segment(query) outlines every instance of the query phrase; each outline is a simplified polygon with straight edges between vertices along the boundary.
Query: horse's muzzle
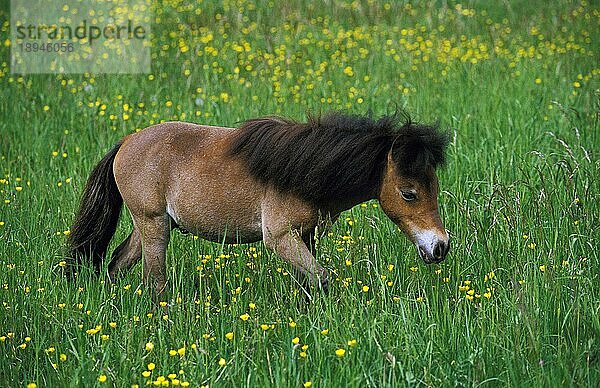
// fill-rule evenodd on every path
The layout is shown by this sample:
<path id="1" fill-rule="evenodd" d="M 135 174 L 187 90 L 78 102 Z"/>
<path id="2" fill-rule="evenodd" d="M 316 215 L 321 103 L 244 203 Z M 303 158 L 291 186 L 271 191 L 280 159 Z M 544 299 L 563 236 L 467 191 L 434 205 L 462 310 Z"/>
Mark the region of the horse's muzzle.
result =
<path id="1" fill-rule="evenodd" d="M 417 245 L 417 249 L 422 260 L 427 264 L 439 263 L 444 260 L 448 252 L 450 247 L 450 242 L 448 241 L 439 240 L 433 245 L 433 249 L 422 245 Z"/>

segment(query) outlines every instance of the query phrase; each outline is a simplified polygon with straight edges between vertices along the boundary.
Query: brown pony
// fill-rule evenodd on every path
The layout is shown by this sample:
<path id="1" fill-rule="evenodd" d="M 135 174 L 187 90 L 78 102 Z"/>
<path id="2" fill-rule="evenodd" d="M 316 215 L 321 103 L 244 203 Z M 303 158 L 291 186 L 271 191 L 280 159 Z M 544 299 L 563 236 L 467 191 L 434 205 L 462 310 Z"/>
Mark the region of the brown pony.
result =
<path id="1" fill-rule="evenodd" d="M 378 199 L 383 210 L 415 244 L 425 264 L 443 261 L 449 249 L 449 239 L 438 214 L 438 181 L 435 171 L 443 162 L 449 137 L 432 126 L 415 124 L 405 115 L 384 116 L 378 120 L 336 112 L 320 117 L 309 117 L 306 124 L 279 117 L 267 117 L 248 120 L 238 128 L 206 126 L 180 122 L 165 122 L 125 137 L 111 149 L 93 170 L 85 188 L 80 209 L 70 235 L 70 256 L 80 261 L 90 256 L 97 273 L 101 271 L 103 259 L 116 228 L 123 201 L 131 213 L 134 225 L 132 233 L 115 250 L 107 270 L 111 280 L 143 259 L 143 281 L 160 296 L 167 286 L 165 256 L 171 229 L 178 228 L 212 241 L 234 243 L 247 243 L 261 240 L 315 285 L 326 286 L 328 273 L 316 260 L 312 249 L 315 229 L 325 221 L 335 221 L 341 212 L 370 199 Z"/>

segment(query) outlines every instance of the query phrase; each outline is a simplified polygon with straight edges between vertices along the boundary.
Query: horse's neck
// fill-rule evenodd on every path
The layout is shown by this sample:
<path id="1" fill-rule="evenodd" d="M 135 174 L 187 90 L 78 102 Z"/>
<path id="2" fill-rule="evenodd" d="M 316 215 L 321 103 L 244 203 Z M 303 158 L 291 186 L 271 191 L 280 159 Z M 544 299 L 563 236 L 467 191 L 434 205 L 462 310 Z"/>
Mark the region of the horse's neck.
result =
<path id="1" fill-rule="evenodd" d="M 342 198 L 338 198 L 330 203 L 324 204 L 321 210 L 327 212 L 331 214 L 338 214 L 355 206 L 361 203 L 374 199 L 378 197 L 378 192 L 379 188 L 377 187 L 368 192 L 362 193 L 349 193 L 348 197 Z"/>

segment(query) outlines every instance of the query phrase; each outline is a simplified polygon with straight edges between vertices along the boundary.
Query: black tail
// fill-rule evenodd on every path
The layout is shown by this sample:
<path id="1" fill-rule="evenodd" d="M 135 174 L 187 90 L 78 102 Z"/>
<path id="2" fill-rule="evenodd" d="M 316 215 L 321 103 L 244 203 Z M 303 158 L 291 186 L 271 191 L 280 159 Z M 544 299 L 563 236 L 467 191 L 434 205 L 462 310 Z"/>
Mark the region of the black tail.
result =
<path id="1" fill-rule="evenodd" d="M 99 273 L 110 241 L 115 232 L 120 214 L 123 201 L 116 184 L 113 172 L 113 163 L 116 155 L 122 143 L 120 141 L 108 152 L 92 171 L 84 190 L 80 207 L 69 237 L 70 252 L 69 257 L 79 264 L 91 258 L 95 271 Z"/>

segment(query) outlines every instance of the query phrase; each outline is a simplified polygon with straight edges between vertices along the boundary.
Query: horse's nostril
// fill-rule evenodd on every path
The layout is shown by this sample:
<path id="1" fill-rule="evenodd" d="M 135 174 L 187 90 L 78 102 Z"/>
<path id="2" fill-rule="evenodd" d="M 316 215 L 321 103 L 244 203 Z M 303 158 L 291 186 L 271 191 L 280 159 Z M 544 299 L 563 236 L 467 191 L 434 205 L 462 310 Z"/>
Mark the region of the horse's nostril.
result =
<path id="1" fill-rule="evenodd" d="M 438 242 L 434 248 L 433 253 L 434 258 L 439 261 L 444 260 L 445 256 L 449 249 L 449 245 L 444 242 L 440 241 L 441 242 Z"/>

